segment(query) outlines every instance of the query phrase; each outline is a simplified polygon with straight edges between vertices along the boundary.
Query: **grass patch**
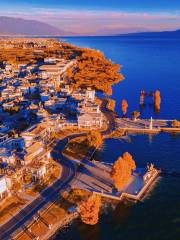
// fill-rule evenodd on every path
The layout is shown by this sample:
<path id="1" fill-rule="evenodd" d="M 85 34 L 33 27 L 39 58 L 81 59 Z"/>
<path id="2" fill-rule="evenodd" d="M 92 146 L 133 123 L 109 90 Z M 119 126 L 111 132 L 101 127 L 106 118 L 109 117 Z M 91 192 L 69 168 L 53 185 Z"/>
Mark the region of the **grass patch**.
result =
<path id="1" fill-rule="evenodd" d="M 78 189 L 71 189 L 71 191 L 70 192 L 66 192 L 62 193 L 62 197 L 67 201 L 72 204 L 77 205 L 82 201 L 84 201 L 88 199 L 92 193 L 88 192 L 84 190 Z"/>
<path id="2" fill-rule="evenodd" d="M 68 156 L 76 159 L 81 160 L 87 155 L 89 148 L 89 146 L 87 144 L 87 138 L 85 136 L 81 136 L 71 140 L 68 144 L 66 148 L 63 150 L 63 154 L 68 155 Z"/>

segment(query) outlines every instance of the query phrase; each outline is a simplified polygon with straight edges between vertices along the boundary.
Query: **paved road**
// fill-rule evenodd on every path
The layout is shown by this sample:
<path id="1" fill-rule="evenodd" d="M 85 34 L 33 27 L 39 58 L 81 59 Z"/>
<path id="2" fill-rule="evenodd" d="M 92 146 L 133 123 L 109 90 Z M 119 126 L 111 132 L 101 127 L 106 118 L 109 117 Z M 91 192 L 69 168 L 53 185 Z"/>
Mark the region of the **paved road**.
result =
<path id="1" fill-rule="evenodd" d="M 107 108 L 108 100 L 104 99 L 103 99 L 101 107 L 101 110 L 104 114 L 108 122 L 108 126 L 106 130 L 101 132 L 103 136 L 105 136 L 109 134 L 115 130 L 116 128 L 115 117 L 113 112 L 108 109 Z"/>
<path id="2" fill-rule="evenodd" d="M 68 139 L 71 139 L 75 137 L 81 136 L 87 133 L 81 133 L 79 134 L 75 134 L 65 138 L 57 143 L 55 147 L 52 152 L 52 157 L 58 162 L 62 165 L 62 173 L 60 178 L 51 186 L 47 188 L 42 192 L 38 198 L 37 198 L 31 203 L 23 209 L 6 223 L 0 228 L 0 240 L 6 240 L 10 239 L 12 234 L 18 229 L 22 227 L 37 214 L 38 211 L 50 203 L 57 199 L 58 195 L 70 184 L 74 177 L 76 173 L 76 165 L 72 161 L 68 161 L 62 154 L 62 150 L 66 147 L 64 146 L 68 143 Z M 109 122 L 107 130 L 103 131 L 101 135 L 106 135 L 112 132 L 115 128 L 114 118 L 112 113 L 108 111 L 106 107 L 107 105 L 107 101 L 103 100 L 101 109 L 104 113 Z M 88 154 L 87 159 L 88 161 L 94 150 L 95 149 L 91 149 Z"/>
<path id="3" fill-rule="evenodd" d="M 62 173 L 60 179 L 57 180 L 54 184 L 43 191 L 38 198 L 36 198 L 33 202 L 23 209 L 21 210 L 5 224 L 1 227 L 0 228 L 0 239 L 3 240 L 10 239 L 11 234 L 13 234 L 17 229 L 21 227 L 25 224 L 43 207 L 49 203 L 53 202 L 58 197 L 59 193 L 65 189 L 74 177 L 75 175 L 75 166 L 72 162 L 68 161 L 63 157 L 61 153 L 66 144 L 67 144 L 68 139 L 67 137 L 61 141 L 58 142 L 52 153 L 52 155 L 55 160 L 60 162 L 62 166 Z"/>

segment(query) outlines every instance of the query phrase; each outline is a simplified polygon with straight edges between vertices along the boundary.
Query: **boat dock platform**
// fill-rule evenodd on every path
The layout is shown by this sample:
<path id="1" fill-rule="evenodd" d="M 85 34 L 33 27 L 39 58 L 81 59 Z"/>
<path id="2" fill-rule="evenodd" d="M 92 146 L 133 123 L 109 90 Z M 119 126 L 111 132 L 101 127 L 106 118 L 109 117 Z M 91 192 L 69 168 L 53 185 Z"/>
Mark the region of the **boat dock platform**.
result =
<path id="1" fill-rule="evenodd" d="M 112 180 L 110 175 L 112 164 L 109 164 L 96 161 L 88 162 L 87 160 L 86 164 L 83 163 L 78 171 L 74 180 L 71 186 L 73 188 L 77 188 L 91 192 L 102 196 L 103 197 L 111 199 L 120 201 L 124 199 L 127 199 L 135 201 L 140 201 L 155 181 L 160 175 L 161 171 L 154 168 L 150 171 L 145 168 L 139 168 L 134 172 L 133 172 L 131 177 L 127 185 L 122 188 L 121 191 L 117 191 L 114 187 L 114 184 Z"/>
<path id="2" fill-rule="evenodd" d="M 157 179 L 160 176 L 161 172 L 162 171 L 156 170 L 153 174 L 141 189 L 138 193 L 131 193 L 123 192 L 119 195 L 121 196 L 115 196 L 98 192 L 93 192 L 95 193 L 102 196 L 103 197 L 107 198 L 111 198 L 111 199 L 120 201 L 125 199 L 130 200 L 136 202 L 141 201 L 152 186 L 152 185 Z"/>
<path id="3" fill-rule="evenodd" d="M 180 133 L 180 127 L 178 128 L 177 126 L 176 128 L 171 126 L 173 120 L 169 120 L 153 119 L 139 119 L 133 120 L 129 118 L 117 118 L 116 121 L 116 129 L 123 130 L 126 132 L 142 133 L 149 134 L 157 134 L 161 132 L 178 133 Z"/>

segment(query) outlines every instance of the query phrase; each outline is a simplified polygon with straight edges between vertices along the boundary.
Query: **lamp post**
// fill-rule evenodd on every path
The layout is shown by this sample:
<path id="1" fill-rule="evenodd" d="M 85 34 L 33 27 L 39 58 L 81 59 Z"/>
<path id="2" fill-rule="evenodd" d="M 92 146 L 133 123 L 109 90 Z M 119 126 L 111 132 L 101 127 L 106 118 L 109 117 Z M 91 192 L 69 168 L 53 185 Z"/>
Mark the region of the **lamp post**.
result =
<path id="1" fill-rule="evenodd" d="M 153 128 L 153 120 L 151 116 L 149 128 L 150 129 L 152 130 Z"/>

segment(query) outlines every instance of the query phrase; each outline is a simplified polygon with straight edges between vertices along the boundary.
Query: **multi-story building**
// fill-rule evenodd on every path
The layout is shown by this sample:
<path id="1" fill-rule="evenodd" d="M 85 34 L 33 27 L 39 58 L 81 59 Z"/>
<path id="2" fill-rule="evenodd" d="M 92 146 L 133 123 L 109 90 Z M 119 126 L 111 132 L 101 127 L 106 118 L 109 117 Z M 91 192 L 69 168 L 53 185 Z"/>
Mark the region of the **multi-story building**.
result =
<path id="1" fill-rule="evenodd" d="M 7 196 L 9 191 L 8 188 L 6 180 L 6 177 L 4 175 L 0 175 L 0 200 L 1 200 Z"/>

